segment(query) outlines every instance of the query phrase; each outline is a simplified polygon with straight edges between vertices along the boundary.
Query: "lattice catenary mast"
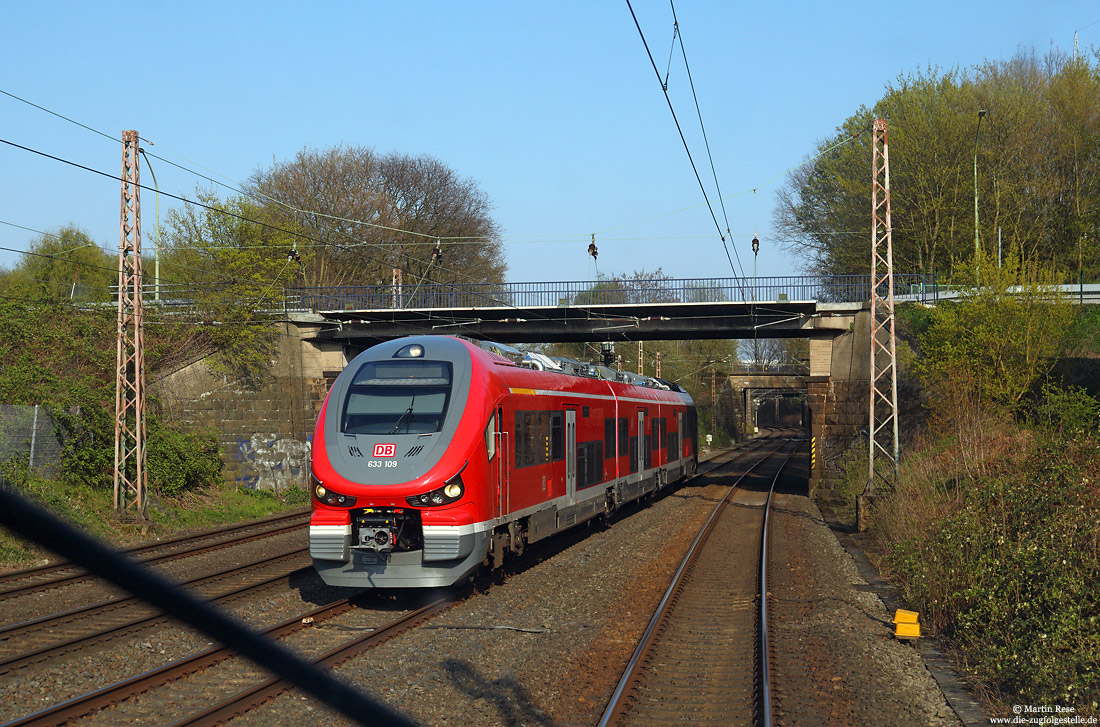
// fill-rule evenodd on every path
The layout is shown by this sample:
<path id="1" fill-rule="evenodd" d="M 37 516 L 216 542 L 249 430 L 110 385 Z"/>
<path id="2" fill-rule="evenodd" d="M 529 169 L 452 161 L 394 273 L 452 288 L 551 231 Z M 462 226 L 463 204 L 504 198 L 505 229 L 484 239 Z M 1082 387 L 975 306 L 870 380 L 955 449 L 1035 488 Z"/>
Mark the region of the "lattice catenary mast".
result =
<path id="1" fill-rule="evenodd" d="M 871 304 L 870 359 L 869 450 L 869 476 L 864 495 L 874 495 L 880 485 L 888 485 L 896 477 L 899 457 L 895 320 L 895 308 L 893 286 L 892 233 L 890 197 L 887 123 L 886 119 L 876 119 L 873 124 Z"/>
<path id="2" fill-rule="evenodd" d="M 144 520 L 146 508 L 146 446 L 143 325 L 142 270 L 138 157 L 138 132 L 130 130 L 123 132 L 120 228 L 116 374 L 116 412 L 114 490 L 114 506 L 117 515 L 131 514 Z"/>

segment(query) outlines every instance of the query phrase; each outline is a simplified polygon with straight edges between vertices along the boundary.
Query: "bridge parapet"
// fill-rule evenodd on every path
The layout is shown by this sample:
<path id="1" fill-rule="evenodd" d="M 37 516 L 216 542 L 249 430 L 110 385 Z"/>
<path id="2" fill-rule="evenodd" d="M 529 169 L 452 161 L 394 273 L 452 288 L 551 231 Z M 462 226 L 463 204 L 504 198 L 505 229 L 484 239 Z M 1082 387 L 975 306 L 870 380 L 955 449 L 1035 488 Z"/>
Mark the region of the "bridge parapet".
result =
<path id="1" fill-rule="evenodd" d="M 576 307 L 598 305 L 637 305 L 675 303 L 781 303 L 795 301 L 850 303 L 870 300 L 870 275 L 747 277 L 746 278 L 658 279 L 653 280 L 612 278 L 590 281 L 485 284 L 424 282 L 401 286 L 391 285 L 287 288 L 287 310 L 295 312 L 334 312 L 409 309 L 423 310 L 489 308 Z M 935 296 L 935 290 L 930 275 L 895 275 L 894 292 L 896 296 Z"/>

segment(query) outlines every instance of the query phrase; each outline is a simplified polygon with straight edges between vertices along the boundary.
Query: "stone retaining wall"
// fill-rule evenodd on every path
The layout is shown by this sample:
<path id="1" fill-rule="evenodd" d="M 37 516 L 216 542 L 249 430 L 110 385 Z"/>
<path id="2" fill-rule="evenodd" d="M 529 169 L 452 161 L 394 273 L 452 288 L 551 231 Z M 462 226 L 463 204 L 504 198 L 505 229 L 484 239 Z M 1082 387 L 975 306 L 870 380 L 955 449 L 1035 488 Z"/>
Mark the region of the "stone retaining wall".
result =
<path id="1" fill-rule="evenodd" d="M 272 365 L 273 379 L 259 391 L 247 391 L 236 382 L 212 371 L 208 359 L 199 360 L 150 384 L 159 414 L 188 428 L 213 428 L 219 433 L 224 480 L 246 488 L 277 491 L 296 486 L 305 489 L 309 487 L 309 453 L 314 425 L 327 391 L 328 382 L 345 364 L 342 349 L 338 344 L 318 344 L 308 340 L 319 327 L 279 323 L 279 344 Z"/>

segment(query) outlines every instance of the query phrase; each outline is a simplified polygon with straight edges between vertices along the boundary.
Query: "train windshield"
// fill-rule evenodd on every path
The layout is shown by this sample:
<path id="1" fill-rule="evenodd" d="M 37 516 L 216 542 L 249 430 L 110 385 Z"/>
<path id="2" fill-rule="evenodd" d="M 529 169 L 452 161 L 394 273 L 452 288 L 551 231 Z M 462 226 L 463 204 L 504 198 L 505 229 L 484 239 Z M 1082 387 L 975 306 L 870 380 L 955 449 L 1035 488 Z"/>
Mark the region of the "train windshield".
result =
<path id="1" fill-rule="evenodd" d="M 423 360 L 367 361 L 355 375 L 348 390 L 341 421 L 341 432 L 351 434 L 421 434 L 441 431 L 449 402 L 452 383 L 451 363 Z"/>

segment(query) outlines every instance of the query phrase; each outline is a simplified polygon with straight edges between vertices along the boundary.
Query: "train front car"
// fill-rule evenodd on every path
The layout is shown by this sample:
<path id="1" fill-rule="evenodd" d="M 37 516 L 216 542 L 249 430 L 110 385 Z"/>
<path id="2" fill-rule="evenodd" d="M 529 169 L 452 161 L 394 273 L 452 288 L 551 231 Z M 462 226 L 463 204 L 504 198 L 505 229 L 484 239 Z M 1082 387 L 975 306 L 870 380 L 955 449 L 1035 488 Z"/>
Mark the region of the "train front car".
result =
<path id="1" fill-rule="evenodd" d="M 447 586 L 459 581 L 482 564 L 491 534 L 491 516 L 486 513 L 488 494 L 481 491 L 488 478 L 485 429 L 489 413 L 486 392 L 485 353 L 456 338 L 428 336 L 402 339 L 377 345 L 355 358 L 333 384 L 317 424 L 312 447 L 313 507 L 310 529 L 310 549 L 314 567 L 329 585 L 386 588 Z"/>

